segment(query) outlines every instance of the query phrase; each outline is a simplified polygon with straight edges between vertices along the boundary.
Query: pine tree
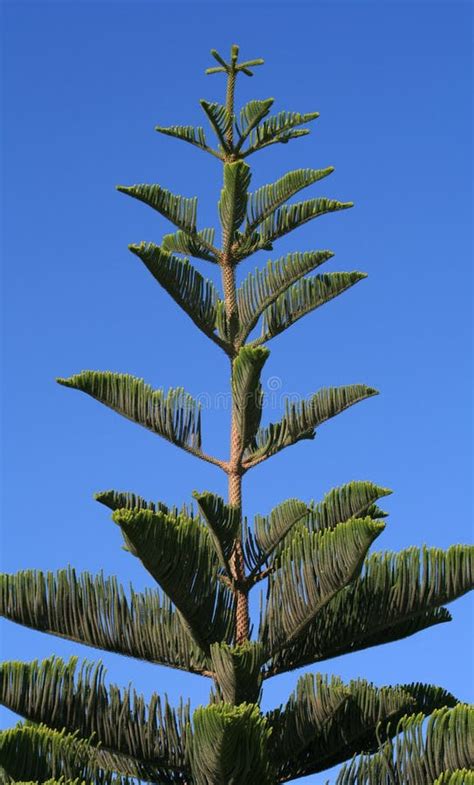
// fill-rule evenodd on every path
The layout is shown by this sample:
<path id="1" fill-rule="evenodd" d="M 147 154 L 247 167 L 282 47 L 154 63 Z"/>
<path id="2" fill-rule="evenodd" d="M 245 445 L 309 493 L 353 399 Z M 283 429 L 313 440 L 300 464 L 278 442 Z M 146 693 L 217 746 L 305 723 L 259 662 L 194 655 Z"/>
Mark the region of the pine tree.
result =
<path id="1" fill-rule="evenodd" d="M 287 402 L 282 419 L 261 427 L 264 398 L 260 376 L 269 356 L 268 341 L 366 276 L 359 271 L 312 274 L 334 255 L 326 250 L 289 253 L 236 283 L 236 267 L 259 250 L 272 251 L 277 239 L 325 213 L 349 209 L 353 203 L 319 197 L 288 203 L 293 196 L 331 174 L 332 168 L 295 170 L 249 194 L 251 174 L 247 159 L 264 148 L 304 136 L 319 113 L 272 112 L 273 99 L 251 100 L 236 114 L 234 99 L 236 80 L 264 62 L 260 59 L 238 62 L 238 47 L 233 45 L 229 63 L 213 50 L 217 65 L 206 72 L 224 74 L 227 83 L 225 103 L 200 101 L 218 143 L 212 148 L 202 127 L 174 126 L 155 129 L 217 157 L 223 164 L 223 184 L 218 207 L 221 227 L 220 247 L 213 229 L 197 227 L 197 199 L 179 196 L 158 185 L 119 186 L 118 190 L 147 204 L 175 225 L 159 246 L 147 242 L 129 246 L 156 280 L 196 324 L 230 359 L 232 407 L 229 459 L 216 458 L 202 449 L 200 407 L 184 389 L 155 390 L 139 378 L 111 372 L 84 371 L 58 383 L 81 391 L 195 456 L 220 468 L 228 476 L 228 500 L 209 492 L 194 493 L 194 503 L 179 508 L 113 490 L 96 494 L 97 501 L 109 508 L 129 550 L 157 582 L 158 588 L 128 595 L 115 579 L 64 569 L 55 574 L 29 571 L 1 577 L 0 605 L 3 616 L 19 624 L 95 647 L 198 674 L 211 681 L 210 704 L 191 710 L 186 702 L 175 709 L 154 693 L 148 702 L 131 690 L 105 685 L 103 666 L 52 657 L 42 662 L 7 662 L 1 667 L 1 703 L 27 720 L 0 735 L 2 782 L 121 784 L 141 780 L 162 785 L 274 785 L 345 763 L 337 785 L 457 785 L 474 782 L 473 710 L 439 687 L 418 683 L 379 687 L 360 679 L 349 682 L 306 672 L 285 704 L 264 714 L 259 707 L 265 679 L 351 652 L 404 638 L 452 618 L 444 606 L 472 588 L 472 548 L 460 545 L 368 554 L 371 544 L 383 533 L 386 515 L 377 503 L 391 491 L 370 482 L 352 482 L 330 491 L 318 505 L 291 498 L 249 525 L 243 516 L 242 479 L 247 472 L 285 448 L 315 436 L 317 427 L 377 391 L 363 384 L 321 389 L 302 403 Z M 267 589 L 257 637 L 252 638 L 248 593 L 259 584 Z M 223 295 L 189 261 L 190 256 L 220 267 Z"/>

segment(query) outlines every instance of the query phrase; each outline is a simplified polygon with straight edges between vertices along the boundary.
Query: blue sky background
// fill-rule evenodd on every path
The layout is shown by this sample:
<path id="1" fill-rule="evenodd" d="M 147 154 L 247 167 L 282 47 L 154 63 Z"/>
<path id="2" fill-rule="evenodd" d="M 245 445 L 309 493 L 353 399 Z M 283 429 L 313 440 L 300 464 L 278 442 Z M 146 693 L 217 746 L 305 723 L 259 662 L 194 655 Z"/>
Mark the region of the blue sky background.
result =
<path id="1" fill-rule="evenodd" d="M 270 460 L 245 478 L 245 511 L 265 513 L 284 498 L 318 499 L 331 488 L 353 479 L 368 479 L 395 490 L 384 505 L 391 513 L 377 549 L 397 549 L 425 543 L 442 547 L 471 540 L 471 272 L 470 268 L 471 154 L 471 6 L 466 3 L 221 3 L 17 3 L 4 4 L 4 368 L 3 571 L 64 568 L 115 574 L 138 589 L 152 584 L 143 568 L 122 549 L 119 531 L 92 497 L 96 490 L 115 488 L 174 503 L 189 500 L 193 488 L 225 492 L 224 476 L 82 395 L 58 386 L 53 379 L 87 368 L 130 372 L 158 387 L 182 385 L 195 396 L 228 392 L 226 358 L 200 334 L 126 248 L 129 242 L 158 241 L 169 226 L 158 214 L 114 191 L 115 183 L 156 182 L 180 194 L 200 196 L 199 225 L 214 224 L 221 177 L 219 162 L 186 145 L 154 133 L 154 124 L 206 124 L 197 99 L 223 100 L 224 81 L 220 76 L 205 77 L 211 46 L 225 54 L 236 41 L 244 58 L 265 57 L 266 65 L 238 84 L 237 101 L 275 96 L 277 109 L 321 112 L 310 136 L 252 157 L 254 188 L 294 168 L 336 165 L 336 173 L 312 189 L 313 194 L 355 201 L 355 209 L 319 219 L 280 241 L 273 258 L 289 251 L 331 247 L 337 254 L 325 269 L 365 270 L 370 278 L 274 340 L 263 380 L 283 393 L 308 394 L 322 386 L 366 381 L 383 393 L 322 426 L 315 441 L 301 444 Z M 468 598 L 451 605 L 454 621 L 400 642 L 321 664 L 323 672 L 371 679 L 378 685 L 419 680 L 442 684 L 464 700 L 473 699 L 470 642 L 473 631 Z M 132 680 L 140 692 L 166 691 L 173 702 L 183 693 L 196 705 L 207 700 L 207 681 L 111 654 L 102 655 L 111 680 L 122 685 Z M 3 658 L 27 660 L 52 654 L 97 658 L 96 651 L 5 622 L 2 634 Z M 215 405 L 203 417 L 206 449 L 226 455 L 229 412 Z M 265 707 L 284 702 L 301 674 L 292 673 L 266 684 Z M 242 265 L 242 275 L 268 259 L 263 255 Z M 16 718 L 5 710 L 1 725 L 10 725 Z M 320 785 L 327 775 L 317 775 L 303 781 Z M 216 271 L 197 261 L 200 270 L 211 277 Z"/>

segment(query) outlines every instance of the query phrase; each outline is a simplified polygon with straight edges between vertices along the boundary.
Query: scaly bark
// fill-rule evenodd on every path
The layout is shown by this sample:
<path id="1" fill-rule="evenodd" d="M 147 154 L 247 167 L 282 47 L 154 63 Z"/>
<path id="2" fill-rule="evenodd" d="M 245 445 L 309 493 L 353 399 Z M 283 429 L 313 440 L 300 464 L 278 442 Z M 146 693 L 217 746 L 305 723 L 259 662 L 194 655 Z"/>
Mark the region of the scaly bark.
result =
<path id="1" fill-rule="evenodd" d="M 240 644 L 249 639 L 249 631 L 250 627 L 248 593 L 242 547 L 242 476 L 244 472 L 242 461 L 242 445 L 236 425 L 233 401 L 232 406 L 230 437 L 230 453 L 228 465 L 228 503 L 240 509 L 240 526 L 239 535 L 235 542 L 230 567 L 231 567 L 234 589 L 236 613 L 235 640 L 236 644 Z M 237 336 L 238 314 L 235 275 L 235 262 L 232 256 L 232 237 L 230 227 L 223 226 L 220 264 L 225 305 L 234 357 L 237 352 L 236 341 Z M 226 142 L 228 149 L 224 159 L 224 164 L 235 160 L 233 149 L 233 121 L 236 72 L 232 62 L 227 74 L 226 107 L 230 120 L 226 133 Z M 231 391 L 232 389 L 233 361 L 231 357 Z"/>

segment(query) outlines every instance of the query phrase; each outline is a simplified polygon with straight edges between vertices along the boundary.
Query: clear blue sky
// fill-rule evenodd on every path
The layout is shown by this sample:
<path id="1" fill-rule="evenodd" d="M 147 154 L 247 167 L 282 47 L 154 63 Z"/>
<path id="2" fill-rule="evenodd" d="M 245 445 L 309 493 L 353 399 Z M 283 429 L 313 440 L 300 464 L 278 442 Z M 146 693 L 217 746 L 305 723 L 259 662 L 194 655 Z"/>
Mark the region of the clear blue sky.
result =
<path id="1" fill-rule="evenodd" d="M 245 58 L 265 57 L 266 65 L 239 85 L 238 101 L 275 95 L 278 108 L 322 113 L 309 137 L 254 156 L 254 187 L 270 181 L 291 168 L 335 166 L 337 172 L 314 189 L 314 194 L 355 201 L 355 209 L 320 219 L 281 241 L 277 252 L 331 247 L 337 255 L 326 269 L 364 269 L 370 278 L 274 340 L 265 378 L 275 377 L 282 393 L 309 393 L 322 386 L 363 381 L 383 393 L 322 427 L 316 440 L 291 448 L 252 473 L 245 482 L 246 513 L 266 512 L 285 497 L 319 498 L 330 488 L 353 479 L 370 479 L 395 491 L 385 504 L 391 514 L 377 549 L 397 549 L 425 543 L 443 547 L 471 540 L 471 287 L 470 283 L 471 137 L 471 6 L 466 3 L 286 3 L 4 3 L 4 64 L 4 379 L 3 570 L 75 568 L 115 575 L 139 588 L 152 584 L 143 568 L 122 550 L 119 531 L 92 497 L 96 490 L 115 488 L 174 503 L 189 500 L 193 488 L 225 492 L 224 476 L 82 395 L 55 385 L 54 378 L 89 368 L 133 373 L 157 387 L 182 385 L 195 395 L 228 391 L 228 365 L 127 250 L 128 242 L 159 241 L 168 226 L 163 218 L 113 190 L 116 183 L 157 182 L 180 194 L 200 196 L 200 225 L 215 224 L 221 164 L 193 148 L 154 133 L 154 124 L 205 124 L 197 99 L 223 100 L 223 79 L 205 76 L 211 46 L 225 52 L 237 41 Z M 451 606 L 455 621 L 400 642 L 324 663 L 321 669 L 348 679 L 361 675 L 380 685 L 418 680 L 442 684 L 462 699 L 472 699 L 470 600 L 464 598 Z M 132 679 L 139 691 L 190 695 L 194 705 L 207 700 L 208 682 L 112 654 L 103 654 L 111 680 L 123 685 Z M 3 658 L 30 659 L 51 654 L 97 658 L 96 651 L 9 624 L 3 626 Z M 228 411 L 204 411 L 204 435 L 208 449 L 226 453 Z M 300 674 L 294 673 L 267 684 L 265 706 L 284 702 Z M 314 785 L 326 781 L 323 775 L 306 779 Z M 16 719 L 5 711 L 3 726 Z"/>

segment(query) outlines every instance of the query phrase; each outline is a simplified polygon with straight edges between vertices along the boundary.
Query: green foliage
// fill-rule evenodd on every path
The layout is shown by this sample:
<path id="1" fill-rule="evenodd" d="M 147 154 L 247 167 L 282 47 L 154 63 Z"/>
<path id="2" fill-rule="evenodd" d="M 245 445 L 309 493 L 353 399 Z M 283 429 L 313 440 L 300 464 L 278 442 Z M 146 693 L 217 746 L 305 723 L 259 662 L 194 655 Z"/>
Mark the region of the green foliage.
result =
<path id="1" fill-rule="evenodd" d="M 459 769 L 450 773 L 443 773 L 432 785 L 474 785 L 474 770 Z"/>
<path id="2" fill-rule="evenodd" d="M 360 577 L 339 593 L 321 610 L 300 640 L 284 647 L 272 658 L 268 673 L 272 675 L 354 651 L 404 638 L 433 625 L 450 621 L 452 617 L 442 606 L 471 590 L 473 583 L 474 548 L 469 546 L 451 546 L 446 552 L 435 548 L 410 548 L 399 553 L 374 553 L 366 559 Z"/>
<path id="3" fill-rule="evenodd" d="M 233 635 L 232 598 L 226 587 L 217 580 L 219 562 L 207 528 L 199 520 L 181 515 L 173 515 L 147 510 L 130 510 L 124 509 L 113 512 L 113 519 L 120 527 L 129 550 L 140 559 L 145 567 L 160 585 L 177 609 L 186 628 L 201 650 L 208 652 L 210 643 L 219 640 L 231 640 Z"/>
<path id="4" fill-rule="evenodd" d="M 95 493 L 94 496 L 95 500 L 112 510 L 123 509 L 123 508 L 130 509 L 149 509 L 153 511 L 160 511 L 165 513 L 169 513 L 170 509 L 167 505 L 160 501 L 155 502 L 146 500 L 138 495 L 130 492 L 120 492 L 112 490 Z M 178 509 L 173 507 L 172 511 L 177 515 Z"/>
<path id="5" fill-rule="evenodd" d="M 207 148 L 204 131 L 202 127 L 184 126 L 169 126 L 171 127 L 156 126 L 155 130 L 160 133 L 167 135 L 186 141 L 203 149 Z"/>
<path id="6" fill-rule="evenodd" d="M 146 204 L 151 207 L 177 226 L 178 228 L 187 233 L 192 234 L 196 233 L 197 197 L 188 198 L 173 194 L 169 191 L 157 185 L 152 185 L 140 184 L 131 186 L 117 186 L 117 190 L 130 196 Z"/>
<path id="7" fill-rule="evenodd" d="M 214 246 L 215 229 L 211 228 L 206 228 L 190 234 L 182 230 L 169 234 L 164 235 L 162 241 L 162 247 L 165 251 L 183 254 L 215 263 L 217 263 L 218 250 Z"/>
<path id="8" fill-rule="evenodd" d="M 290 499 L 280 504 L 267 516 L 255 515 L 253 530 L 248 529 L 246 533 L 245 548 L 246 561 L 253 574 L 265 563 L 273 552 L 285 546 L 287 535 L 291 535 L 297 529 L 304 529 L 308 531 L 322 531 L 354 518 L 369 516 L 374 519 L 386 516 L 373 502 L 391 492 L 387 489 L 381 488 L 369 482 L 351 482 L 329 492 L 319 504 L 307 504 L 295 499 Z"/>
<path id="9" fill-rule="evenodd" d="M 256 269 L 254 274 L 249 274 L 237 291 L 240 330 L 238 337 L 238 344 L 243 343 L 257 323 L 263 312 L 270 306 L 294 283 L 305 275 L 334 256 L 331 251 L 316 251 L 305 253 L 293 253 L 274 262 L 269 261 L 266 267 L 261 271 Z"/>
<path id="10" fill-rule="evenodd" d="M 170 389 L 166 395 L 162 389 L 155 390 L 142 380 L 127 374 L 95 371 L 84 371 L 68 378 L 58 378 L 57 381 L 61 384 L 84 392 L 125 417 L 181 447 L 199 451 L 201 447 L 201 425 L 200 410 L 194 400 L 182 388 Z"/>
<path id="11" fill-rule="evenodd" d="M 43 782 L 51 778 L 65 777 L 71 779 L 85 776 L 85 766 L 90 758 L 90 743 L 83 739 L 79 739 L 77 734 L 67 734 L 65 730 L 59 731 L 54 731 L 43 725 L 36 726 L 20 725 L 0 732 L 0 758 L 3 769 L 6 773 L 5 777 L 6 783 L 28 779 Z"/>
<path id="12" fill-rule="evenodd" d="M 167 597 L 151 590 L 139 594 L 131 590 L 128 597 L 115 577 L 106 578 L 101 574 L 94 576 L 86 572 L 78 575 L 72 568 L 55 573 L 27 570 L 14 575 L 0 574 L 0 614 L 6 618 L 31 628 L 70 639 L 79 643 L 164 665 L 202 674 L 208 667 L 204 654 L 196 645 Z"/>
<path id="13" fill-rule="evenodd" d="M 323 215 L 352 207 L 353 202 L 342 202 L 325 198 L 316 198 L 289 205 L 284 205 L 274 212 L 260 224 L 260 230 L 249 237 L 246 233 L 241 239 L 235 250 L 236 259 L 239 261 L 260 250 L 272 249 L 274 241 L 293 231 L 308 222 Z"/>
<path id="14" fill-rule="evenodd" d="M 100 768 L 96 761 L 97 747 L 92 743 L 93 739 L 80 739 L 77 733 L 69 734 L 64 730 L 55 731 L 42 724 L 38 725 L 28 723 L 18 725 L 13 728 L 0 732 L 0 758 L 2 765 L 0 776 L 3 785 L 18 785 L 26 781 L 37 784 L 58 783 L 65 785 L 72 783 L 84 783 L 98 785 L 133 785 L 133 779 Z"/>
<path id="15" fill-rule="evenodd" d="M 309 505 L 310 512 L 308 523 L 310 530 L 319 531 L 324 529 L 333 528 L 339 523 L 355 518 L 370 514 L 372 518 L 384 517 L 386 513 L 376 512 L 375 502 L 381 498 L 391 494 L 391 490 L 378 486 L 371 482 L 363 481 L 354 481 L 333 489 L 327 493 L 321 503 Z"/>
<path id="16" fill-rule="evenodd" d="M 229 246 L 233 241 L 235 234 L 245 219 L 248 196 L 248 188 L 250 181 L 250 168 L 243 162 L 239 162 L 224 164 L 224 182 L 218 207 L 223 233 L 223 240 L 224 252 L 227 252 Z"/>
<path id="17" fill-rule="evenodd" d="M 191 764 L 195 785 L 239 785 L 244 782 L 248 785 L 271 785 L 273 780 L 266 750 L 270 733 L 266 720 L 260 713 L 258 706 L 244 703 L 238 706 L 224 703 L 218 703 L 196 709 L 193 716 L 194 732 L 191 757 Z"/>
<path id="18" fill-rule="evenodd" d="M 433 685 L 428 685 L 418 682 L 416 683 L 406 684 L 400 685 L 400 688 L 411 696 L 415 702 L 416 711 L 429 715 L 436 709 L 444 707 L 453 708 L 459 703 L 455 696 L 443 688 Z"/>
<path id="19" fill-rule="evenodd" d="M 272 730 L 271 741 L 271 757 L 276 763 L 279 776 L 277 781 L 306 773 L 305 765 L 308 765 L 308 752 L 318 747 L 318 737 L 324 733 L 324 728 L 332 722 L 338 722 L 351 696 L 350 690 L 338 679 L 316 674 L 307 674 L 298 680 L 295 692 L 289 698 L 285 706 L 269 712 L 266 717 Z"/>
<path id="20" fill-rule="evenodd" d="M 291 139 L 300 137 L 308 134 L 310 130 L 306 129 L 293 130 L 300 126 L 319 118 L 319 113 L 315 112 L 302 114 L 297 112 L 291 112 L 283 111 L 266 119 L 261 125 L 257 125 L 250 136 L 249 145 L 244 155 L 249 155 L 272 144 L 279 143 L 286 143 Z"/>
<path id="21" fill-rule="evenodd" d="M 214 494 L 207 492 L 200 494 L 196 492 L 192 494 L 198 503 L 201 512 L 209 528 L 209 533 L 217 555 L 221 564 L 230 576 L 231 570 L 229 564 L 235 542 L 239 532 L 241 520 L 241 508 L 226 504 L 222 498 Z"/>
<path id="22" fill-rule="evenodd" d="M 154 692 L 147 705 L 143 698 L 127 688 L 122 691 L 114 685 L 105 686 L 103 666 L 84 663 L 77 672 L 77 658 L 72 658 L 66 663 L 54 657 L 38 663 L 5 662 L 0 669 L 0 696 L 2 704 L 36 723 L 46 723 L 50 729 L 76 733 L 85 740 L 91 738 L 94 745 L 101 743 L 95 754 L 95 761 L 99 767 L 115 771 L 128 776 L 156 780 L 163 785 L 173 785 L 184 780 L 176 776 L 175 769 L 185 767 L 184 730 L 189 721 L 189 709 L 184 707 L 174 710 Z"/>
<path id="23" fill-rule="evenodd" d="M 328 167 L 322 170 L 308 169 L 300 169 L 291 171 L 272 184 L 262 186 L 249 196 L 247 222 L 245 233 L 250 235 L 281 206 L 299 191 L 311 185 L 329 175 L 334 171 L 334 167 Z"/>
<path id="24" fill-rule="evenodd" d="M 204 279 L 186 258 L 182 259 L 151 243 L 142 243 L 138 245 L 129 245 L 130 250 L 141 259 L 152 275 L 193 321 L 205 334 L 223 348 L 227 349 L 227 343 L 215 334 L 217 323 L 217 312 L 219 299 L 216 289 L 211 281 Z"/>
<path id="25" fill-rule="evenodd" d="M 311 220 L 325 214 L 340 210 L 349 208 L 353 206 L 353 202 L 342 202 L 325 198 L 316 198 L 296 203 L 288 206 L 284 205 L 265 219 L 260 225 L 260 245 L 264 247 Z"/>
<path id="26" fill-rule="evenodd" d="M 352 272 L 338 272 L 315 276 L 310 278 L 303 278 L 289 288 L 274 301 L 263 313 L 262 335 L 256 343 L 266 342 L 278 335 L 307 314 L 338 296 L 357 283 L 367 277 L 365 273 L 354 271 Z"/>
<path id="27" fill-rule="evenodd" d="M 295 533 L 276 561 L 274 570 L 269 578 L 267 603 L 261 629 L 260 636 L 270 655 L 304 635 L 308 627 L 324 606 L 339 592 L 359 574 L 363 560 L 371 544 L 384 528 L 384 524 L 368 517 L 363 519 L 355 519 L 340 524 L 333 530 L 316 533 L 301 530 Z"/>
<path id="28" fill-rule="evenodd" d="M 306 504 L 296 499 L 289 499 L 282 503 L 272 510 L 269 516 L 255 516 L 254 523 L 254 534 L 255 542 L 259 549 L 260 557 L 257 563 L 260 565 L 267 561 L 277 547 L 284 541 L 286 537 L 294 528 L 296 524 L 307 518 L 308 514 L 308 508 Z"/>
<path id="29" fill-rule="evenodd" d="M 165 127 L 156 125 L 155 130 L 160 133 L 166 135 L 185 141 L 190 144 L 195 146 L 202 150 L 217 156 L 220 157 L 214 150 L 207 145 L 204 131 L 202 127 L 184 126 L 175 126 Z"/>
<path id="30" fill-rule="evenodd" d="M 274 101 L 273 97 L 265 100 L 252 100 L 243 106 L 240 112 L 240 127 L 236 126 L 239 136 L 239 140 L 236 146 L 238 152 L 249 135 L 262 119 L 267 116 Z"/>
<path id="31" fill-rule="evenodd" d="M 229 149 L 226 138 L 233 121 L 231 113 L 227 110 L 226 106 L 220 104 L 216 102 L 209 102 L 201 99 L 200 103 L 208 119 L 210 124 L 216 135 L 224 152 L 229 152 Z"/>
<path id="32" fill-rule="evenodd" d="M 260 377 L 263 366 L 269 355 L 269 351 L 264 347 L 255 348 L 247 347 L 242 347 L 233 363 L 232 384 L 235 429 L 239 436 L 241 449 L 245 450 L 252 442 L 259 428 L 262 413 L 263 395 Z"/>
<path id="33" fill-rule="evenodd" d="M 257 642 L 246 641 L 245 643 L 237 646 L 231 647 L 224 643 L 216 643 L 211 646 L 211 660 L 219 695 L 224 702 L 239 705 L 246 702 L 255 704 L 259 701 L 262 678 L 262 665 L 265 659 L 265 655 L 262 644 Z"/>
<path id="34" fill-rule="evenodd" d="M 474 771 L 474 746 L 472 742 L 474 727 L 474 709 L 464 704 L 460 704 L 452 708 L 445 707 L 435 710 L 427 722 L 424 714 L 402 718 L 396 728 L 397 738 L 393 741 L 387 741 L 375 756 L 362 755 L 343 768 L 337 780 L 337 785 L 470 785 Z M 470 775 L 465 779 L 463 769 Z"/>
<path id="35" fill-rule="evenodd" d="M 336 677 L 330 678 L 308 674 L 298 681 L 296 691 L 290 698 L 285 708 L 268 714 L 269 721 L 274 731 L 271 738 L 273 759 L 277 766 L 279 782 L 317 772 L 344 761 L 360 749 L 373 752 L 378 749 L 381 742 L 395 733 L 396 723 L 400 718 L 420 711 L 421 706 L 431 712 L 440 706 L 455 705 L 456 701 L 453 697 L 429 685 L 414 685 L 378 688 L 364 680 L 354 680 L 346 684 Z"/>
<path id="36" fill-rule="evenodd" d="M 325 421 L 335 416 L 356 403 L 378 394 L 375 389 L 362 385 L 350 385 L 336 388 L 323 388 L 307 400 L 296 403 L 285 400 L 285 414 L 279 422 L 268 425 L 257 432 L 253 443 L 246 452 L 245 459 L 248 465 L 268 458 L 285 448 L 303 439 L 313 439 L 315 435 L 315 429 Z"/>

